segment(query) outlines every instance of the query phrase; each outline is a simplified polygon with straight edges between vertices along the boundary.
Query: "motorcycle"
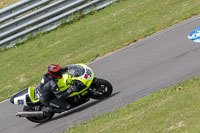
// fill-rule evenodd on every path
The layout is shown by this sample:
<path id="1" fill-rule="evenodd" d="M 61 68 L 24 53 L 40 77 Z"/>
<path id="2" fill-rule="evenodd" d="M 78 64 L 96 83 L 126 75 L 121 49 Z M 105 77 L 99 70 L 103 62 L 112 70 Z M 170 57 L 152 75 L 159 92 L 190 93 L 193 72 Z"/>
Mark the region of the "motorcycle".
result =
<path id="1" fill-rule="evenodd" d="M 187 38 L 194 41 L 192 42 L 199 43 L 200 41 L 200 27 L 199 27 L 195 29 L 193 29 L 195 30 L 188 34 L 190 35 L 186 36 L 189 37 Z"/>
<path id="2" fill-rule="evenodd" d="M 89 101 L 91 97 L 93 99 L 98 99 L 100 100 L 108 97 L 112 94 L 113 88 L 109 81 L 100 78 L 94 77 L 94 73 L 92 69 L 88 66 L 84 64 L 75 64 L 73 65 L 69 65 L 68 68 L 69 68 L 67 72 L 63 74 L 63 78 L 66 82 L 67 83 L 75 82 L 82 86 L 83 87 L 79 87 L 77 91 L 69 95 L 66 99 L 70 106 L 67 111 L 71 109 L 81 105 Z M 51 112 L 47 113 L 43 111 L 44 107 L 45 107 L 40 101 L 40 96 L 37 87 L 28 87 L 17 93 L 13 96 L 10 98 L 10 102 L 17 105 L 21 105 L 24 106 L 22 111 L 19 112 L 15 115 L 19 117 L 24 117 L 28 119 L 29 121 L 37 123 L 42 123 L 52 119 L 53 115 L 54 116 L 55 112 Z"/>

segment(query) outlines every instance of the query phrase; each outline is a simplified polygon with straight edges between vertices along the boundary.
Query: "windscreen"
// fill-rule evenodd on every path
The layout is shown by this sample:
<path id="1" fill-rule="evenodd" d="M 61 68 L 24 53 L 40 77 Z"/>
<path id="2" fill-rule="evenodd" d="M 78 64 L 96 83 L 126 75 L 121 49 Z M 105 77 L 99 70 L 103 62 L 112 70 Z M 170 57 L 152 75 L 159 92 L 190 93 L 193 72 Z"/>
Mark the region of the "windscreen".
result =
<path id="1" fill-rule="evenodd" d="M 85 72 L 85 70 L 82 66 L 78 65 L 69 65 L 68 68 L 68 74 L 72 76 L 73 77 L 78 77 L 82 76 Z"/>

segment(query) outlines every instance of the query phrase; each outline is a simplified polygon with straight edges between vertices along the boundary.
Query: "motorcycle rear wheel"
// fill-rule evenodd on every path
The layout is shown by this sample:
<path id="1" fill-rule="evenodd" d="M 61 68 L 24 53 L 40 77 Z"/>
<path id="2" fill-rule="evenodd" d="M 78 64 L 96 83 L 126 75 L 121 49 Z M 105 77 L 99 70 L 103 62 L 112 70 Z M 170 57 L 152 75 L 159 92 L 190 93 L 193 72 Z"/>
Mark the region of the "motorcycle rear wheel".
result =
<path id="1" fill-rule="evenodd" d="M 30 121 L 36 123 L 43 123 L 50 120 L 54 115 L 54 113 L 50 113 L 48 114 L 43 115 L 45 116 L 39 117 L 25 117 Z M 37 111 L 33 108 L 28 106 L 24 106 L 23 111 Z"/>
<path id="2" fill-rule="evenodd" d="M 90 89 L 89 94 L 90 98 L 95 99 L 103 99 L 108 97 L 112 94 L 113 88 L 111 84 L 107 80 L 103 79 L 97 78 L 94 82 L 92 86 L 91 87 L 91 91 Z"/>

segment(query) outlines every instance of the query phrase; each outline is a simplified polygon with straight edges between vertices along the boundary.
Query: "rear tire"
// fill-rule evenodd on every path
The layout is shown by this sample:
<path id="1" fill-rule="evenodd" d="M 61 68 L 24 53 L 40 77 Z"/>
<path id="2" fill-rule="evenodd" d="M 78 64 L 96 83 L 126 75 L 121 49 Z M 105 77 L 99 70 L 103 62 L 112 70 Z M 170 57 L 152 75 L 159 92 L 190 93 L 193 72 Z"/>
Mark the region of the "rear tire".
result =
<path id="1" fill-rule="evenodd" d="M 93 99 L 103 99 L 109 97 L 112 93 L 113 89 L 112 85 L 108 81 L 104 79 L 99 79 L 99 78 L 95 80 L 91 87 L 92 90 L 89 91 L 89 96 Z M 96 92 L 98 93 L 95 93 Z"/>
<path id="2" fill-rule="evenodd" d="M 43 115 L 45 116 L 39 117 L 25 117 L 30 121 L 36 123 L 43 123 L 50 120 L 54 115 L 54 113 L 50 113 L 48 114 Z M 34 108 L 28 106 L 24 106 L 23 111 L 36 111 Z M 40 110 L 36 110 L 38 111 Z"/>

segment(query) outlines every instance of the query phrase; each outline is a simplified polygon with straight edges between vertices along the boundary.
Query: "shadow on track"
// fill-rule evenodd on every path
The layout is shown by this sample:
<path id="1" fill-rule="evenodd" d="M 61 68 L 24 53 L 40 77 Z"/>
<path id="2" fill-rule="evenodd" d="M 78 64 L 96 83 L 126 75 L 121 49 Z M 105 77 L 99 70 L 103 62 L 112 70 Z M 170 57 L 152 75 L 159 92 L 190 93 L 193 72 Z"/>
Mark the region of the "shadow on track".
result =
<path id="1" fill-rule="evenodd" d="M 65 117 L 74 113 L 77 113 L 82 111 L 97 104 L 109 99 L 112 97 L 113 97 L 121 92 L 119 91 L 117 92 L 116 92 L 110 95 L 112 96 L 109 97 L 101 100 L 97 100 L 90 102 L 86 103 L 77 107 L 66 112 L 54 117 L 49 121 L 43 123 L 37 124 L 34 128 L 38 127 L 49 122 L 60 119 L 61 118 Z"/>

